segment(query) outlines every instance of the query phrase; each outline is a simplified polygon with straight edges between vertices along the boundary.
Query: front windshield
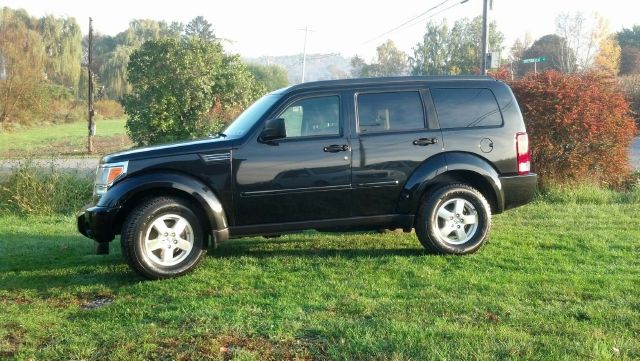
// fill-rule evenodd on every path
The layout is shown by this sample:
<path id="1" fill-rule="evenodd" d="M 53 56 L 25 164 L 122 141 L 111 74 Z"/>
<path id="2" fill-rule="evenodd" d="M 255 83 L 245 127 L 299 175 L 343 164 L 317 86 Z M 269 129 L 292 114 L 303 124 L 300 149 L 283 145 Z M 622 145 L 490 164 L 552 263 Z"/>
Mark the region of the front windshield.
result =
<path id="1" fill-rule="evenodd" d="M 235 138 L 241 137 L 247 133 L 264 113 L 277 101 L 280 99 L 281 95 L 277 94 L 268 94 L 259 99 L 243 112 L 222 132 L 227 136 Z"/>

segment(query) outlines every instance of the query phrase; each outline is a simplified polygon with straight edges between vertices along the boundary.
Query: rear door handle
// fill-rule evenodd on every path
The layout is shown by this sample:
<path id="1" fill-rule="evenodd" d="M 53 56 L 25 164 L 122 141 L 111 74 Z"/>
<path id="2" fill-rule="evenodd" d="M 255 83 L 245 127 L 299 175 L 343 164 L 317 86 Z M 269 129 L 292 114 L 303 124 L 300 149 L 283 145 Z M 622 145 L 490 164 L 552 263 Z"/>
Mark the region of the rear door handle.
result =
<path id="1" fill-rule="evenodd" d="M 439 141 L 438 140 L 437 138 L 419 138 L 412 141 L 413 145 L 422 146 L 430 145 L 435 144 Z"/>
<path id="2" fill-rule="evenodd" d="M 337 153 L 335 152 L 348 151 L 349 149 L 349 145 L 334 145 L 325 146 L 323 149 L 324 152 Z"/>

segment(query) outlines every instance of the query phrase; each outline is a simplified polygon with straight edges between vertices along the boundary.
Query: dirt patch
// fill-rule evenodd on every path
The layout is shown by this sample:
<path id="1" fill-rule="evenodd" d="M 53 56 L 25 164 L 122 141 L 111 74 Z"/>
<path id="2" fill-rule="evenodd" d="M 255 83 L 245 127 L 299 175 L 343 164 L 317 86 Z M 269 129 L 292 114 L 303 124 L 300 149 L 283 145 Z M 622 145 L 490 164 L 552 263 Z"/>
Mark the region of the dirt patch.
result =
<path id="1" fill-rule="evenodd" d="M 207 355 L 216 356 L 221 355 L 224 360 L 231 360 L 240 353 L 247 352 L 254 354 L 261 360 L 312 360 L 322 358 L 323 350 L 320 344 L 314 344 L 309 341 L 303 340 L 272 340 L 260 337 L 247 337 L 223 336 L 215 338 L 215 342 L 200 347 L 200 353 Z"/>
<path id="2" fill-rule="evenodd" d="M 19 350 L 23 343 L 23 341 L 26 335 L 26 329 L 21 325 L 14 322 L 10 322 L 5 324 L 0 325 L 0 332 L 4 329 L 6 333 L 0 339 L 0 358 L 9 358 L 14 356 Z"/>

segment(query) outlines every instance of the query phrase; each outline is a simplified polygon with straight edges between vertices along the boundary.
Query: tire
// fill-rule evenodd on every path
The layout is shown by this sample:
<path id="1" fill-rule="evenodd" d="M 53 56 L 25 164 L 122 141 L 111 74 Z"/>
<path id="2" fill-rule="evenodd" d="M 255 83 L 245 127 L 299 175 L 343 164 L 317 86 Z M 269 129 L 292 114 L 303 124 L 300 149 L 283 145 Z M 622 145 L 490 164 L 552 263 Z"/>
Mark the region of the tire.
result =
<path id="1" fill-rule="evenodd" d="M 491 210 L 487 201 L 479 191 L 467 185 L 461 184 L 452 184 L 438 189 L 427 195 L 419 208 L 416 219 L 415 230 L 420 242 L 428 251 L 441 254 L 468 254 L 477 251 L 485 242 L 491 226 Z"/>
<path id="2" fill-rule="evenodd" d="M 121 235 L 122 254 L 132 269 L 148 279 L 162 279 L 176 277 L 192 271 L 206 254 L 207 242 L 207 233 L 197 210 L 192 204 L 180 198 L 158 197 L 147 200 L 131 211 L 124 223 Z"/>

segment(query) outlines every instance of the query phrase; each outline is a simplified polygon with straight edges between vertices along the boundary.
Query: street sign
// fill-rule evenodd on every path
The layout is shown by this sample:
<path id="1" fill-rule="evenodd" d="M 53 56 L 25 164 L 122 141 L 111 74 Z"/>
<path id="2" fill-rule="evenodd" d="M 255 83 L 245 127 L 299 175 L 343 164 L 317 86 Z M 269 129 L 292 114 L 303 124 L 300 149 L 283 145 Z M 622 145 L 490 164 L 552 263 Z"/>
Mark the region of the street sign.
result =
<path id="1" fill-rule="evenodd" d="M 532 63 L 544 62 L 546 61 L 546 57 L 539 57 L 537 58 L 533 58 L 525 59 L 524 58 L 522 62 L 525 64 Z"/>

